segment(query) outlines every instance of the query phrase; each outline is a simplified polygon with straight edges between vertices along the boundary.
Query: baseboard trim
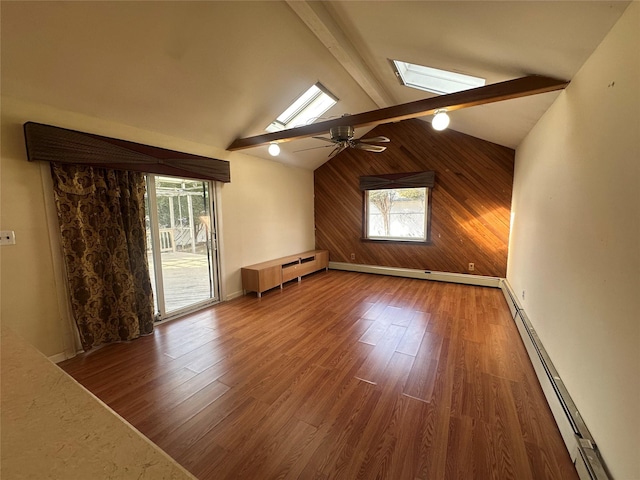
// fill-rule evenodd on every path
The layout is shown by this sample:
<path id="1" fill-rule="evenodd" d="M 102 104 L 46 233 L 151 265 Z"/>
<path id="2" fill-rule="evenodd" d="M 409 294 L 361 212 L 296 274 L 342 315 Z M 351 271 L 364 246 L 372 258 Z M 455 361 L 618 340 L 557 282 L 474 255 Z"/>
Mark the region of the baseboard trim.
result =
<path id="1" fill-rule="evenodd" d="M 329 269 L 394 276 L 446 282 L 489 287 L 500 288 L 501 284 L 501 279 L 497 277 L 493 277 L 465 274 L 401 268 L 369 265 L 348 263 L 344 262 L 329 262 Z"/>
<path id="2" fill-rule="evenodd" d="M 567 389 L 554 366 L 526 313 L 506 279 L 501 279 L 500 286 L 533 366 L 542 389 L 565 444 L 581 480 L 610 480 L 596 445 Z"/>
<path id="3" fill-rule="evenodd" d="M 226 295 L 225 301 L 230 301 L 236 298 L 238 298 L 244 295 L 244 292 L 241 290 Z"/>
<path id="4" fill-rule="evenodd" d="M 47 357 L 50 361 L 56 364 L 59 363 L 68 359 L 67 355 L 63 352 L 64 353 L 60 353 Z"/>

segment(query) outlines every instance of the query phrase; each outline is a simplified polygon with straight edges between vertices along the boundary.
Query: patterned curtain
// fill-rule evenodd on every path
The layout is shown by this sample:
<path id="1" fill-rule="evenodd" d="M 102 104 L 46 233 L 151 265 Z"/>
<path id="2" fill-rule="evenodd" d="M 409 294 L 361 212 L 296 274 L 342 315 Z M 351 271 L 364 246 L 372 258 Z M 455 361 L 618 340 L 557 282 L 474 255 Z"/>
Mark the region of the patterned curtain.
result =
<path id="1" fill-rule="evenodd" d="M 83 165 L 51 163 L 55 198 L 61 232 L 73 314 L 78 327 L 81 342 L 85 351 L 104 343 L 130 340 L 152 332 L 154 319 L 153 296 L 146 252 L 145 214 L 144 199 L 145 188 L 144 175 L 138 172 L 111 170 Z"/>

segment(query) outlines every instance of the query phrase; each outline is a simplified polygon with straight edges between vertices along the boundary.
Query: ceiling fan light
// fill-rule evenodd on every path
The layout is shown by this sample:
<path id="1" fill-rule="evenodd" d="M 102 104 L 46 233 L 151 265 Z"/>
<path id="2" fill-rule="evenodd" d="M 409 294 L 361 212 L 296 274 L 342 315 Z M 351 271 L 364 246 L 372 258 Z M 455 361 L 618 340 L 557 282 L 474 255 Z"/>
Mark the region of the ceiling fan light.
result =
<path id="1" fill-rule="evenodd" d="M 431 123 L 433 128 L 438 131 L 444 130 L 448 127 L 450 120 L 449 116 L 447 114 L 445 110 L 441 110 L 436 112 L 433 118 Z"/>
<path id="2" fill-rule="evenodd" d="M 280 153 L 280 148 L 278 144 L 274 142 L 273 142 L 269 145 L 268 149 L 268 153 L 272 156 L 278 156 Z"/>

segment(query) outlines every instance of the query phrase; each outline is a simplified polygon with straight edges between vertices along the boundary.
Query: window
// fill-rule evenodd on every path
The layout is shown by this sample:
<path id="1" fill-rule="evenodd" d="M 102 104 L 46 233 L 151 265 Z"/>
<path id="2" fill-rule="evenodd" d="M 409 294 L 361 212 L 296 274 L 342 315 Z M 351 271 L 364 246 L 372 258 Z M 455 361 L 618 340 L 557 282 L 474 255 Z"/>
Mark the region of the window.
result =
<path id="1" fill-rule="evenodd" d="M 366 238 L 373 240 L 393 240 L 426 242 L 428 238 L 427 214 L 428 210 L 428 187 L 419 187 L 417 188 L 402 188 L 371 190 L 365 191 L 366 211 Z"/>
<path id="2" fill-rule="evenodd" d="M 269 132 L 275 132 L 304 125 L 309 124 L 316 120 L 337 103 L 337 98 L 334 96 L 318 82 L 304 93 L 275 120 L 265 130 Z"/>
<path id="3" fill-rule="evenodd" d="M 486 81 L 485 79 L 462 74 L 458 73 L 395 60 L 392 61 L 396 75 L 400 80 L 403 85 L 437 94 L 447 94 L 484 86 Z"/>
<path id="4" fill-rule="evenodd" d="M 435 175 L 433 171 L 425 172 L 380 175 L 360 177 L 360 188 L 363 192 L 364 205 L 363 224 L 363 239 L 368 240 L 421 242 L 430 242 L 430 194 L 434 183 Z"/>

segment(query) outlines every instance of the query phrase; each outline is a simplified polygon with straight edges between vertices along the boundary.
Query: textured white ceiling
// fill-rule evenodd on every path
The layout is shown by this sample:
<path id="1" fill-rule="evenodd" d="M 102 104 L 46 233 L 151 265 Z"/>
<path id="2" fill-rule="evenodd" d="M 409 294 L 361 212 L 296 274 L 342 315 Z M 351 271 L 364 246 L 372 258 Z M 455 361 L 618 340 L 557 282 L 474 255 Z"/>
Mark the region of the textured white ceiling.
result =
<path id="1" fill-rule="evenodd" d="M 1 2 L 2 95 L 16 97 L 224 149 L 237 137 L 261 134 L 264 128 L 309 86 L 319 80 L 341 100 L 325 115 L 329 117 L 372 110 L 379 107 L 355 79 L 286 2 Z M 398 104 L 426 97 L 430 94 L 399 85 L 388 62 L 393 58 L 485 77 L 489 84 L 529 74 L 540 74 L 570 80 L 623 12 L 629 2 L 480 1 L 409 2 L 375 1 L 371 2 L 322 2 L 322 7 L 342 48 L 359 56 L 355 67 L 366 70 L 389 103 Z M 450 128 L 514 148 L 559 94 L 551 93 L 453 112 Z M 308 139 L 284 143 L 280 161 L 313 169 L 325 161 L 328 149 L 295 151 L 321 145 L 318 140 Z M 262 146 L 244 152 L 271 159 Z"/>

